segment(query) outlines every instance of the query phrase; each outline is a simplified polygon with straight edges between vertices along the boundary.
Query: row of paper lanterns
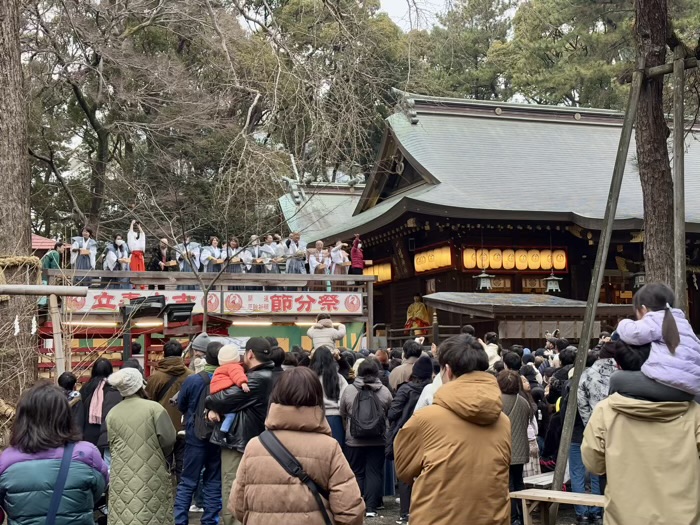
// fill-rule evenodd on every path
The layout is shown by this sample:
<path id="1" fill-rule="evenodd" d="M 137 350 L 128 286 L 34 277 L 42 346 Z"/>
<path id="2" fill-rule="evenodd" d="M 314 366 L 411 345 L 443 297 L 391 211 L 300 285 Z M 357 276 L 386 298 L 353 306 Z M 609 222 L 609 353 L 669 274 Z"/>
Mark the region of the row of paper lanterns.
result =
<path id="1" fill-rule="evenodd" d="M 452 247 L 448 245 L 442 247 L 417 253 L 414 256 L 414 268 L 416 273 L 421 273 L 433 270 L 452 266 Z"/>
<path id="2" fill-rule="evenodd" d="M 535 249 L 501 249 L 497 248 L 485 249 L 479 249 L 465 248 L 462 255 L 464 269 L 469 270 L 513 270 L 524 271 L 528 270 L 563 271 L 567 269 L 567 255 L 565 250 Z M 414 266 L 416 274 L 453 266 L 453 251 L 450 245 L 415 253 L 414 258 Z M 393 276 L 391 262 L 365 267 L 363 274 L 377 276 L 379 282 L 391 281 Z"/>
<path id="3" fill-rule="evenodd" d="M 473 249 L 469 248 L 463 250 L 463 265 L 465 269 L 518 270 L 522 271 L 527 270 L 562 271 L 567 269 L 567 255 L 565 250 L 535 249 L 526 250 L 522 249 Z"/>
<path id="4" fill-rule="evenodd" d="M 392 268 L 391 263 L 386 263 L 379 264 L 363 268 L 363 275 L 373 275 L 377 277 L 377 283 L 392 281 Z"/>

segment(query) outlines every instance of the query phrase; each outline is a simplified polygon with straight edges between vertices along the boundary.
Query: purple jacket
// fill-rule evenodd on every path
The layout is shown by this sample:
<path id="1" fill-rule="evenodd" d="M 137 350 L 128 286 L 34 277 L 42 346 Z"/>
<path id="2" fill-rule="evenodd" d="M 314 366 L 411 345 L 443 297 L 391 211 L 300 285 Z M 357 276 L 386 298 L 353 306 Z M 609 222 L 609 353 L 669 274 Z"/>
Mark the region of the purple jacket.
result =
<path id="1" fill-rule="evenodd" d="M 649 357 L 642 367 L 642 372 L 648 377 L 666 385 L 694 395 L 700 395 L 700 342 L 682 311 L 678 309 L 673 309 L 672 313 L 676 322 L 680 336 L 680 344 L 672 355 L 662 337 L 662 325 L 665 311 L 649 312 L 639 321 L 623 320 L 619 323 L 616 330 L 623 342 L 634 345 L 642 345 L 651 343 L 651 352 Z"/>
<path id="2" fill-rule="evenodd" d="M 6 511 L 12 525 L 41 525 L 45 523 L 56 480 L 59 472 L 64 448 L 51 449 L 33 454 L 28 454 L 11 447 L 5 450 L 0 457 L 0 504 Z M 95 446 L 87 442 L 78 442 L 74 448 L 61 502 L 56 517 L 56 525 L 94 525 L 93 510 L 97 501 L 104 492 L 108 482 L 107 468 Z"/>

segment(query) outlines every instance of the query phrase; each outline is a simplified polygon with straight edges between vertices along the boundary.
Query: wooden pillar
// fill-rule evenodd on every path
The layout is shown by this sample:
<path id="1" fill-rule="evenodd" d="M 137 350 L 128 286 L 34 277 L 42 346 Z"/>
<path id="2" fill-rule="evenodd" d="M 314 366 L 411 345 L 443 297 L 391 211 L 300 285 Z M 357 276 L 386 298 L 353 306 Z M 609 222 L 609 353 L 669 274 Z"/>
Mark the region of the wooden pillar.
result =
<path id="1" fill-rule="evenodd" d="M 52 293 L 49 297 L 49 310 L 52 326 L 55 362 L 56 378 L 62 374 L 67 370 L 66 365 L 66 357 L 63 342 L 60 310 L 59 312 L 57 296 Z"/>
<path id="2" fill-rule="evenodd" d="M 688 305 L 686 262 L 685 196 L 684 177 L 684 151 L 685 147 L 684 110 L 685 60 L 685 50 L 683 45 L 677 45 L 674 51 L 673 78 L 674 92 L 673 166 L 674 201 L 674 286 L 677 302 L 675 306 L 687 313 Z"/>
<path id="3" fill-rule="evenodd" d="M 432 341 L 437 347 L 440 343 L 439 338 L 440 337 L 439 330 L 439 326 L 437 313 L 436 310 L 433 314 L 432 333 L 433 331 L 433 341 Z"/>
<path id="4" fill-rule="evenodd" d="M 372 281 L 368 281 L 366 287 L 367 309 L 367 327 L 366 331 L 367 343 L 367 349 L 369 350 L 373 349 L 373 342 L 374 310 L 373 298 L 374 284 Z"/>
<path id="5" fill-rule="evenodd" d="M 579 382 L 584 369 L 591 340 L 605 267 L 625 168 L 642 85 L 644 77 L 643 67 L 634 73 L 627 109 L 619 143 L 605 213 L 600 239 L 589 289 L 587 304 L 575 365 L 573 377 L 570 382 L 569 401 L 564 419 L 553 482 L 551 490 L 561 490 L 563 483 L 577 409 L 577 394 Z M 555 525 L 558 512 L 558 505 L 554 503 L 550 517 L 550 525 Z"/>

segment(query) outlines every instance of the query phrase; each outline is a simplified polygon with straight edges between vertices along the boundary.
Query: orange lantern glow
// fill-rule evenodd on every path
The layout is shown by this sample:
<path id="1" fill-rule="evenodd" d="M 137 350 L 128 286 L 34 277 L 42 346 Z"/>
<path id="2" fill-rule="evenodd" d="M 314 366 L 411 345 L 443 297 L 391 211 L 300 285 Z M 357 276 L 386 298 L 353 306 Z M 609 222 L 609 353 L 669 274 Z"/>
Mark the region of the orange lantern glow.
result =
<path id="1" fill-rule="evenodd" d="M 540 250 L 528 250 L 528 269 L 533 270 L 538 270 L 540 267 Z"/>
<path id="2" fill-rule="evenodd" d="M 501 269 L 503 264 L 502 255 L 502 250 L 498 249 L 491 249 L 489 252 L 489 262 L 490 268 L 496 270 Z"/>
<path id="3" fill-rule="evenodd" d="M 463 264 L 465 269 L 475 269 L 477 264 L 477 257 L 475 249 L 468 248 L 463 251 Z"/>
<path id="4" fill-rule="evenodd" d="M 552 269 L 552 251 L 547 249 L 540 252 L 540 266 L 542 270 L 548 271 Z"/>
<path id="5" fill-rule="evenodd" d="M 525 250 L 517 250 L 515 253 L 515 265 L 517 270 L 528 270 L 528 252 Z"/>
<path id="6" fill-rule="evenodd" d="M 489 267 L 489 250 L 485 249 L 481 249 L 477 251 L 477 265 L 479 269 L 485 269 Z"/>
<path id="7" fill-rule="evenodd" d="M 555 250 L 552 254 L 553 264 L 554 270 L 565 270 L 567 266 L 567 262 L 566 253 L 564 250 Z"/>
<path id="8" fill-rule="evenodd" d="M 502 255 L 502 261 L 503 269 L 507 270 L 511 270 L 515 268 L 515 251 L 511 249 L 506 249 L 508 250 L 503 250 Z"/>

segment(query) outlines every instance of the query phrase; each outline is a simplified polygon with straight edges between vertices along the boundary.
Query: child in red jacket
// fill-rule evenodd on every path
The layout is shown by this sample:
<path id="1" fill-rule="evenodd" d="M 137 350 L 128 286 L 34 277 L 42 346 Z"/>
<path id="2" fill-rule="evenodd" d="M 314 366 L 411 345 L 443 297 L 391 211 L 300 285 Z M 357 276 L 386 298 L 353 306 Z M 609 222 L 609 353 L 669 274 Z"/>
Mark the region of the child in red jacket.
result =
<path id="1" fill-rule="evenodd" d="M 215 394 L 233 386 L 237 386 L 246 393 L 250 392 L 243 364 L 241 361 L 239 348 L 234 345 L 224 345 L 219 351 L 218 357 L 219 365 L 212 378 L 210 385 L 210 394 Z M 236 415 L 235 413 L 226 414 L 221 426 L 221 431 L 227 433 L 232 428 Z"/>

